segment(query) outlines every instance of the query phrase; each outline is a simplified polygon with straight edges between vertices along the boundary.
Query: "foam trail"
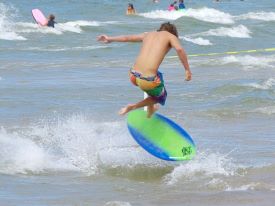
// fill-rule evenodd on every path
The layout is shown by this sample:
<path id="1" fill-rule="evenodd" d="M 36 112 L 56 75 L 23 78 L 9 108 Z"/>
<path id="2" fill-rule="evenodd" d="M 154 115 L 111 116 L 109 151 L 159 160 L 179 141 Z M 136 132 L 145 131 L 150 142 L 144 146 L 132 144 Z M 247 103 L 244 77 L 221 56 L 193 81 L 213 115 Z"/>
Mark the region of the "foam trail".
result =
<path id="1" fill-rule="evenodd" d="M 110 201 L 106 203 L 105 202 L 104 206 L 132 206 L 129 202 L 117 201 Z"/>
<path id="2" fill-rule="evenodd" d="M 212 22 L 210 23 L 228 24 L 234 24 L 234 17 L 227 13 L 211 8 L 203 7 L 205 8 L 197 9 L 188 9 L 187 12 L 186 11 L 188 17 L 192 17 L 201 21 Z"/>
<path id="3" fill-rule="evenodd" d="M 7 40 L 26 40 L 26 38 L 22 36 L 21 36 L 14 32 L 2 31 L 0 34 L 0 39 Z"/>
<path id="4" fill-rule="evenodd" d="M 271 115 L 275 114 L 275 106 L 268 106 L 270 107 L 266 107 L 258 108 L 254 111 L 257 112 L 264 114 Z"/>
<path id="5" fill-rule="evenodd" d="M 65 29 L 60 29 L 48 27 L 44 27 L 37 25 L 39 24 L 33 23 L 23 22 L 19 22 L 15 24 L 14 23 L 14 27 L 18 32 L 19 33 L 35 33 L 52 34 L 61 35 Z"/>
<path id="6" fill-rule="evenodd" d="M 256 183 L 250 183 L 252 184 L 243 185 L 239 187 L 235 187 L 229 186 L 224 190 L 227 191 L 231 192 L 234 191 L 241 191 L 254 190 L 257 185 L 258 187 L 258 184 Z"/>
<path id="7" fill-rule="evenodd" d="M 215 29 L 211 29 L 205 32 L 203 32 L 196 34 L 191 35 L 194 36 L 201 36 L 199 35 L 208 36 L 222 36 L 226 37 L 241 38 L 251 38 L 250 33 L 251 35 L 251 31 L 248 28 L 243 25 L 239 25 L 231 28 L 222 27 Z"/>
<path id="8" fill-rule="evenodd" d="M 107 22 L 93 21 L 80 20 L 76 21 L 72 21 L 64 23 L 64 24 L 72 26 L 76 26 L 85 27 L 87 26 L 92 27 L 97 27 L 106 25 L 111 24 L 120 24 L 120 22 L 116 21 L 105 21 Z"/>
<path id="9" fill-rule="evenodd" d="M 266 90 L 272 89 L 273 87 L 274 85 L 275 87 L 275 79 L 273 78 L 269 78 L 269 79 L 265 81 L 261 84 L 257 83 L 253 83 L 247 84 L 247 85 L 257 89 Z"/>
<path id="10" fill-rule="evenodd" d="M 193 9 L 191 8 L 181 12 L 182 11 L 172 11 L 172 12 L 165 10 L 157 10 L 145 13 L 142 13 L 138 15 L 145 17 L 146 18 L 159 19 L 176 20 L 182 17 L 190 17 L 198 20 L 201 21 L 213 23 L 226 24 L 234 24 L 234 18 L 230 14 L 222 12 L 218 10 L 210 8 L 205 7 L 203 8 L 197 9 Z"/>
<path id="11" fill-rule="evenodd" d="M 243 15 L 237 16 L 234 18 L 237 20 L 244 20 L 249 19 L 265 21 L 275 21 L 275 13 L 273 12 L 266 12 L 262 11 L 260 12 L 250 12 L 246 14 L 241 14 Z"/>
<path id="12" fill-rule="evenodd" d="M 186 14 L 182 12 L 172 12 L 164 10 L 157 10 L 149 12 L 145 13 L 143 13 L 137 14 L 146 18 L 156 19 L 160 19 L 175 20 L 180 18 L 184 16 L 186 16 Z"/>
<path id="13" fill-rule="evenodd" d="M 94 27 L 103 26 L 109 24 L 116 24 L 119 22 L 111 21 L 103 22 L 95 21 L 91 21 L 80 20 L 76 21 L 71 21 L 63 23 L 60 22 L 55 25 L 55 28 L 47 27 L 42 27 L 35 23 L 23 22 L 18 22 L 14 24 L 14 30 L 15 30 L 19 33 L 43 33 L 47 34 L 47 33 L 59 35 L 63 34 L 65 32 L 82 33 L 82 27 Z"/>
<path id="14" fill-rule="evenodd" d="M 226 56 L 218 60 L 217 64 L 227 65 L 225 64 L 237 64 L 241 65 L 244 70 L 255 70 L 269 68 L 274 68 L 274 66 L 275 60 L 274 55 L 268 56 L 250 56 L 252 55 L 237 56 L 229 55 L 231 56 Z"/>
<path id="15" fill-rule="evenodd" d="M 180 39 L 184 39 L 186 41 L 191 42 L 195 44 L 204 46 L 213 45 L 208 39 L 204 39 L 200 37 L 198 38 L 184 37 L 180 37 Z"/>

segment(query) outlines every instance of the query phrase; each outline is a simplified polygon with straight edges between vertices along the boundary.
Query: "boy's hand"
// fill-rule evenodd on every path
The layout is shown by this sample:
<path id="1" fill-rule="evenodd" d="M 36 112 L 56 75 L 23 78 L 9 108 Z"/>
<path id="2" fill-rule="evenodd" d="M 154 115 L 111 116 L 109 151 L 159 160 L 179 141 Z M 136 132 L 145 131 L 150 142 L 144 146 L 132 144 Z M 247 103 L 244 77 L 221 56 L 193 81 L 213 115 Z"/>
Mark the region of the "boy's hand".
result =
<path id="1" fill-rule="evenodd" d="M 192 78 L 192 74 L 190 70 L 186 70 L 185 73 L 185 79 L 186 81 L 190 81 Z"/>
<path id="2" fill-rule="evenodd" d="M 111 42 L 108 36 L 106 35 L 101 35 L 97 37 L 97 41 L 99 41 L 105 43 L 110 43 Z"/>

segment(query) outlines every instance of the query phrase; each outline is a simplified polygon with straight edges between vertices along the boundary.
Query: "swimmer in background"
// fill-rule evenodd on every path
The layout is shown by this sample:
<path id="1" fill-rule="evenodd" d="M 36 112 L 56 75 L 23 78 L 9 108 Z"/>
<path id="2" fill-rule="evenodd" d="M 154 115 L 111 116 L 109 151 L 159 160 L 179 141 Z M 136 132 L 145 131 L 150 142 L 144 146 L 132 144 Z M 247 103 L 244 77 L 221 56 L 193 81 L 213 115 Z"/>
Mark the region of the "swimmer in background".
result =
<path id="1" fill-rule="evenodd" d="M 175 9 L 173 2 L 172 4 L 170 4 L 169 8 L 168 6 L 168 11 L 174 11 Z"/>
<path id="2" fill-rule="evenodd" d="M 179 9 L 185 9 L 186 8 L 184 4 L 184 0 L 179 0 Z"/>
<path id="3" fill-rule="evenodd" d="M 47 22 L 41 26 L 46 26 L 54 28 L 54 25 L 57 23 L 53 20 L 55 20 L 55 16 L 52 14 L 51 13 L 47 19 Z"/>
<path id="4" fill-rule="evenodd" d="M 171 11 L 178 10 L 178 6 L 176 6 L 177 2 L 178 1 L 175 1 L 171 4 L 170 5 L 168 8 L 168 11 Z"/>
<path id="5" fill-rule="evenodd" d="M 132 15 L 136 14 L 136 12 L 132 3 L 129 3 L 126 11 L 126 15 Z"/>

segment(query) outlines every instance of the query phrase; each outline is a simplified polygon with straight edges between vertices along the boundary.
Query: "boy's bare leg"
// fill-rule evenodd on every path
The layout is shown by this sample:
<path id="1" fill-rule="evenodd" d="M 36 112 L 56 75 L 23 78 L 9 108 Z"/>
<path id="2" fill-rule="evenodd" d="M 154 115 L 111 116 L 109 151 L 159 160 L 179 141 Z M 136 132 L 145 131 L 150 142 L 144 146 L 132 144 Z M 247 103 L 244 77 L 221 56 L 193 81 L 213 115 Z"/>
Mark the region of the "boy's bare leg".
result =
<path id="1" fill-rule="evenodd" d="M 132 110 L 147 106 L 152 106 L 153 108 L 153 105 L 157 103 L 152 97 L 149 97 L 135 104 L 130 104 L 125 107 L 121 108 L 119 112 L 117 112 L 121 115 L 123 115 L 127 113 Z M 154 112 L 156 110 L 152 109 L 154 110 L 150 110 Z M 148 110 L 149 112 L 149 107 Z"/>
<path id="2" fill-rule="evenodd" d="M 155 112 L 159 109 L 159 106 L 156 104 L 150 104 L 152 105 L 148 105 L 147 110 L 147 117 L 150 118 L 154 113 Z"/>

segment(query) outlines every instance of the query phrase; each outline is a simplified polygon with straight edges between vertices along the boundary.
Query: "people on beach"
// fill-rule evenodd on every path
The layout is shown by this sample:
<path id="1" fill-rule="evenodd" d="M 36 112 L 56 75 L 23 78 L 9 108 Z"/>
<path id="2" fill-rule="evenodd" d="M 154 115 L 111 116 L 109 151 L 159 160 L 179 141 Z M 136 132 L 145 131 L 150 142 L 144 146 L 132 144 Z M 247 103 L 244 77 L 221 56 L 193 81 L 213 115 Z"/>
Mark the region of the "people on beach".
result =
<path id="1" fill-rule="evenodd" d="M 167 96 L 167 92 L 164 85 L 164 81 L 162 73 L 158 71 L 159 67 L 163 60 L 166 55 L 171 48 L 175 49 L 180 60 L 185 69 L 185 78 L 187 81 L 191 80 L 192 75 L 189 66 L 187 55 L 178 38 L 178 34 L 176 26 L 168 22 L 167 23 L 163 23 L 157 31 L 148 32 L 140 34 L 116 36 L 112 37 L 111 36 L 103 35 L 98 36 L 97 40 L 104 43 L 119 42 L 142 42 L 141 50 L 133 66 L 129 72 L 130 79 L 133 84 L 148 94 L 148 97 L 138 103 L 130 104 L 122 108 L 119 112 L 120 115 L 124 115 L 130 111 L 135 109 L 147 106 L 147 116 L 150 117 L 158 108 L 157 104 L 165 105 L 166 98 Z"/>
<path id="2" fill-rule="evenodd" d="M 126 15 L 132 15 L 136 14 L 136 12 L 132 3 L 129 3 L 126 11 Z"/>

